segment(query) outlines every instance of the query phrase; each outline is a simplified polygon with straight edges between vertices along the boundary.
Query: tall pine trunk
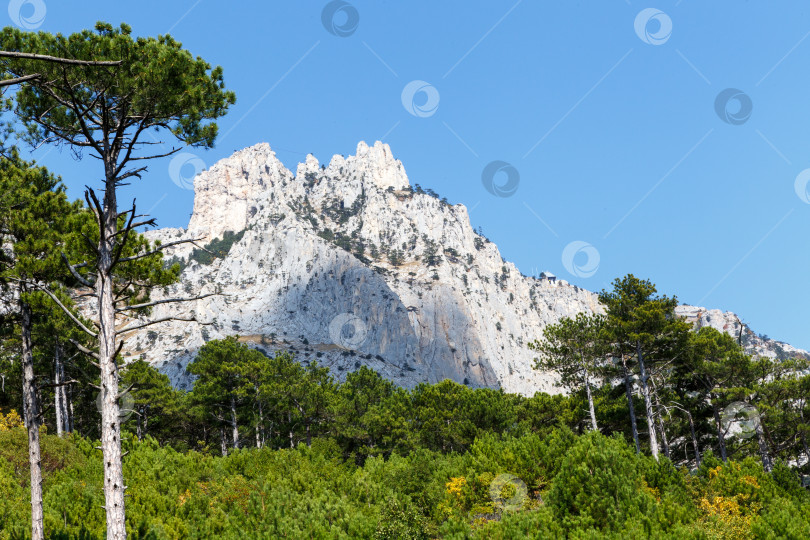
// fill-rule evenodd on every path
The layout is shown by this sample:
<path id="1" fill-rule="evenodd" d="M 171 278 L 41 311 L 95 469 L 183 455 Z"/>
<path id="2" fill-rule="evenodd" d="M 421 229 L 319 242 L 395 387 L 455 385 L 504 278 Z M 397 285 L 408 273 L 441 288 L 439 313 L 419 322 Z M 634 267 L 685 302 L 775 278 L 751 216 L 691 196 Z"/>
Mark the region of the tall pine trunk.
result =
<path id="1" fill-rule="evenodd" d="M 68 404 L 68 432 L 74 432 L 75 428 L 74 424 L 75 416 L 72 397 L 72 390 L 69 386 L 66 390 L 66 396 Z"/>
<path id="2" fill-rule="evenodd" d="M 118 217 L 114 168 L 114 161 L 110 160 L 106 164 L 106 186 L 102 216 L 99 216 L 101 232 L 98 249 L 98 275 L 96 283 L 98 299 L 99 330 L 98 335 L 99 351 L 101 419 L 101 441 L 104 464 L 104 487 L 107 530 L 107 540 L 122 540 L 126 538 L 125 517 L 125 493 L 120 434 L 120 415 L 118 399 L 119 385 L 119 375 L 115 357 L 116 353 L 116 331 L 113 272 L 113 260 Z"/>
<path id="3" fill-rule="evenodd" d="M 650 393 L 649 383 L 642 352 L 640 341 L 636 341 L 636 346 L 640 372 L 640 378 L 642 394 L 644 398 L 645 406 L 645 411 L 649 433 L 651 452 L 653 457 L 657 462 L 659 454 L 659 447 L 656 432 L 654 418 L 654 413 Z"/>
<path id="4" fill-rule="evenodd" d="M 239 448 L 239 434 L 237 420 L 237 416 L 235 398 L 231 396 L 230 404 L 231 420 L 233 443 L 233 448 Z"/>
<path id="5" fill-rule="evenodd" d="M 56 420 L 57 435 L 62 437 L 64 433 L 71 431 L 70 427 L 69 412 L 67 393 L 67 387 L 65 384 L 65 372 L 61 352 L 61 348 L 58 343 L 54 349 L 54 365 L 55 401 L 54 405 Z"/>
<path id="6" fill-rule="evenodd" d="M 143 441 L 144 432 L 142 423 L 143 421 L 143 409 L 136 411 L 136 435 L 139 441 Z"/>
<path id="7" fill-rule="evenodd" d="M 661 433 L 662 441 L 662 446 L 664 454 L 667 458 L 671 458 L 669 445 L 660 409 L 657 415 L 659 428 Z"/>
<path id="8" fill-rule="evenodd" d="M 628 401 L 628 405 L 631 423 L 632 432 L 637 453 L 641 452 L 634 404 L 632 392 L 632 384 L 630 378 L 630 374 L 623 354 L 622 357 L 622 361 L 626 395 Z"/>
<path id="9" fill-rule="evenodd" d="M 263 409 L 261 399 L 258 402 L 258 419 L 256 431 L 256 442 L 257 448 L 262 448 L 264 445 L 264 422 Z"/>
<path id="10" fill-rule="evenodd" d="M 586 371 L 585 376 L 585 383 L 587 396 L 588 400 L 590 417 L 593 431 L 598 431 L 598 427 L 596 418 L 595 414 L 595 410 L 589 378 L 589 377 Z"/>
<path id="11" fill-rule="evenodd" d="M 223 456 L 228 456 L 228 451 L 226 434 L 226 430 L 224 422 L 220 430 L 220 434 L 221 454 Z"/>
<path id="12" fill-rule="evenodd" d="M 651 381 L 655 398 L 655 402 L 657 411 L 656 415 L 658 420 L 659 428 L 661 432 L 663 450 L 666 457 L 671 459 L 670 447 L 669 444 L 664 425 L 662 411 L 664 410 L 661 404 L 654 381 Z"/>
<path id="13" fill-rule="evenodd" d="M 35 379 L 31 333 L 32 325 L 32 314 L 30 305 L 20 300 L 21 316 L 22 367 L 23 371 L 23 416 L 28 435 L 28 452 L 29 456 L 32 521 L 32 540 L 40 540 L 44 539 L 42 493 L 42 482 L 39 419 L 39 403 Z"/>

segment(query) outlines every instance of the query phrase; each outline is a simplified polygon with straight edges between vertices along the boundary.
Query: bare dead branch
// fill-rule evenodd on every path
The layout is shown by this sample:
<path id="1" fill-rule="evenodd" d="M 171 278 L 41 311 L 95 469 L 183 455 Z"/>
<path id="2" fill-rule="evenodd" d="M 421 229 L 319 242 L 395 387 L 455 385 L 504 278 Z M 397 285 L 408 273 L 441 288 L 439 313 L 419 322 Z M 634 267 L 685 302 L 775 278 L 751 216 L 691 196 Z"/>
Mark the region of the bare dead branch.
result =
<path id="1" fill-rule="evenodd" d="M 213 322 L 204 323 L 199 321 L 195 318 L 186 318 L 171 316 L 150 321 L 145 323 L 124 328 L 116 331 L 116 335 L 122 334 L 156 324 L 171 321 L 194 322 L 204 326 L 213 324 Z"/>
<path id="2" fill-rule="evenodd" d="M 83 285 L 90 288 L 93 288 L 93 284 L 87 280 L 82 276 L 81 276 L 73 265 L 71 265 L 65 253 L 61 253 L 61 256 L 68 268 L 73 277 Z"/>
<path id="3" fill-rule="evenodd" d="M 133 199 L 132 209 L 131 209 L 128 223 L 127 224 L 124 229 L 124 233 L 123 240 L 119 245 L 117 251 L 114 256 L 110 268 L 111 270 L 115 268 L 118 263 L 120 259 L 132 229 L 132 223 L 135 217 L 136 205 L 136 201 L 137 200 Z"/>
<path id="4" fill-rule="evenodd" d="M 122 349 L 123 349 L 124 341 L 120 341 L 113 356 L 114 359 L 118 357 Z"/>
<path id="5" fill-rule="evenodd" d="M 85 197 L 87 201 L 89 207 L 93 208 L 101 227 L 101 223 L 100 219 L 103 214 L 103 210 L 101 205 L 98 199 L 95 194 L 94 190 L 88 186 L 86 186 Z"/>
<path id="6" fill-rule="evenodd" d="M 136 383 L 132 383 L 126 388 L 117 394 L 117 395 L 116 399 L 120 399 L 122 397 L 132 389 L 134 388 Z"/>
<path id="7" fill-rule="evenodd" d="M 59 383 L 41 384 L 37 386 L 40 388 L 54 388 L 58 387 L 67 386 L 71 384 L 79 384 L 80 382 L 81 381 L 71 379 L 71 380 L 61 382 L 63 383 Z"/>
<path id="8" fill-rule="evenodd" d="M 37 54 L 12 51 L 0 51 L 0 57 L 17 58 L 35 60 L 41 60 L 59 64 L 72 65 L 97 66 L 116 66 L 121 65 L 122 61 L 93 61 L 64 58 Z"/>
<path id="9" fill-rule="evenodd" d="M 193 301 L 213 296 L 220 295 L 220 293 L 209 293 L 203 295 L 187 298 L 172 298 L 154 301 L 146 303 L 129 306 L 115 310 L 117 313 L 150 307 L 161 304 Z"/>
<path id="10" fill-rule="evenodd" d="M 68 341 L 72 343 L 78 350 L 87 355 L 100 361 L 99 354 L 85 347 L 75 340 L 69 337 Z M 100 365 L 94 362 L 90 361 L 93 366 L 100 369 Z"/>
<path id="11" fill-rule="evenodd" d="M 139 168 L 128 171 L 120 175 L 116 179 L 116 183 L 119 184 L 123 180 L 130 177 L 136 177 L 141 178 L 141 173 L 147 170 L 147 167 L 139 167 Z"/>
<path id="12" fill-rule="evenodd" d="M 43 286 L 38 286 L 37 289 L 43 292 L 49 296 L 68 316 L 80 329 L 95 339 L 97 339 L 97 334 L 88 329 L 52 292 Z"/>
<path id="13" fill-rule="evenodd" d="M 149 225 L 152 226 L 157 226 L 157 224 L 155 218 L 151 218 L 151 219 L 139 222 L 133 223 L 131 226 L 133 229 Z"/>
<path id="14" fill-rule="evenodd" d="M 32 74 L 24 76 L 18 77 L 10 79 L 0 80 L 0 87 L 10 86 L 13 85 L 20 84 L 24 82 L 32 80 L 37 79 L 42 75 L 39 74 Z"/>
<path id="15" fill-rule="evenodd" d="M 169 152 L 162 154 L 153 155 L 137 157 L 132 157 L 127 160 L 129 161 L 135 161 L 142 160 L 153 159 L 171 156 L 176 153 L 182 149 L 182 146 L 174 149 Z M 142 144 L 147 144 L 145 143 L 139 143 Z"/>
<path id="16" fill-rule="evenodd" d="M 194 239 L 189 239 L 170 242 L 157 247 L 153 250 L 148 252 L 130 257 L 122 258 L 117 262 L 122 263 L 136 260 L 150 256 L 162 251 L 163 249 L 177 245 L 187 243 L 191 243 L 196 246 L 195 242 L 203 239 L 199 238 L 196 238 Z"/>

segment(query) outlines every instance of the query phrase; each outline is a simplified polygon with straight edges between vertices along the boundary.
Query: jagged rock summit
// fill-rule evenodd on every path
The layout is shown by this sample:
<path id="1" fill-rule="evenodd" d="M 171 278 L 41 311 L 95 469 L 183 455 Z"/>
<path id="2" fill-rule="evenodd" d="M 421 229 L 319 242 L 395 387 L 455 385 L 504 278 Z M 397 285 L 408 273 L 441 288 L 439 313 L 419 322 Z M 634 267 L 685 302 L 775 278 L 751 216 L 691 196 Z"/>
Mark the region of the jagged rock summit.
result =
<path id="1" fill-rule="evenodd" d="M 181 282 L 162 293 L 168 297 L 220 294 L 191 302 L 157 306 L 152 317 L 181 316 L 208 324 L 172 321 L 128 334 L 124 354 L 131 359 L 142 357 L 169 375 L 176 386 L 187 387 L 191 381 L 184 368 L 204 342 L 233 334 L 267 352 L 288 348 L 304 363 L 316 361 L 329 367 L 338 378 L 364 364 L 405 387 L 449 378 L 472 386 L 501 387 L 506 391 L 532 395 L 535 391 L 557 392 L 554 374 L 533 370 L 534 357 L 525 344 L 541 335 L 543 326 L 582 311 L 602 311 L 595 294 L 562 281 L 523 276 L 513 264 L 503 260 L 496 246 L 473 230 L 465 206 L 454 205 L 410 185 L 404 168 L 385 143 L 359 143 L 354 157 L 334 156 L 326 167 L 310 154 L 293 175 L 277 158 L 266 142 L 239 151 L 196 176 L 194 211 L 187 229 L 159 229 L 146 234 L 163 242 L 196 237 L 219 257 L 187 244 L 172 249 L 169 254 L 184 265 Z"/>

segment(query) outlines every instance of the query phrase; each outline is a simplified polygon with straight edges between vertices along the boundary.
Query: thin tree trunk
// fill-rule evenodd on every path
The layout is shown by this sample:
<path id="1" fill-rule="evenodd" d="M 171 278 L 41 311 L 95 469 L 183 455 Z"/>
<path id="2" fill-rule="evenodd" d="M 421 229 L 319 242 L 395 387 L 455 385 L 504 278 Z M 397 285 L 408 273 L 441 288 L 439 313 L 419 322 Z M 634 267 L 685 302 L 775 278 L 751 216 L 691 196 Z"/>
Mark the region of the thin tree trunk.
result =
<path id="1" fill-rule="evenodd" d="M 692 441 L 695 453 L 696 459 L 696 466 L 700 468 L 701 462 L 701 455 L 698 442 L 696 435 L 694 423 L 692 415 L 689 411 L 685 411 L 687 415 L 689 421 Z"/>
<path id="2" fill-rule="evenodd" d="M 264 423 L 263 414 L 263 409 L 262 404 L 260 399 L 258 405 L 258 422 L 256 432 L 256 436 L 257 448 L 262 448 L 264 444 L 264 429 L 263 421 Z"/>
<path id="3" fill-rule="evenodd" d="M 585 383 L 587 396 L 588 400 L 590 417 L 593 431 L 598 431 L 598 427 L 596 418 L 595 413 L 594 401 L 593 400 L 590 383 L 588 375 L 586 371 L 585 376 Z"/>
<path id="4" fill-rule="evenodd" d="M 68 431 L 72 433 L 75 429 L 74 421 L 75 417 L 72 396 L 72 388 L 68 387 L 66 395 L 68 402 L 68 414 L 69 412 L 68 420 L 68 424 L 69 428 Z"/>
<path id="5" fill-rule="evenodd" d="M 109 160 L 105 164 L 107 179 L 101 223 L 101 231 L 98 249 L 98 275 L 96 283 L 98 299 L 99 330 L 98 335 L 99 349 L 101 420 L 101 441 L 104 464 L 104 485 L 107 534 L 107 540 L 124 540 L 127 535 L 125 525 L 125 494 L 120 433 L 120 415 L 118 399 L 119 372 L 115 357 L 116 353 L 116 328 L 114 299 L 113 262 L 118 217 L 114 169 L 115 163 Z"/>
<path id="6" fill-rule="evenodd" d="M 31 338 L 32 316 L 30 305 L 21 300 L 21 327 L 23 383 L 23 414 L 28 436 L 28 446 L 30 473 L 30 481 L 32 520 L 32 540 L 44 540 L 42 493 L 42 480 L 39 423 L 39 403 L 35 381 L 33 354 L 33 347 Z"/>
<path id="7" fill-rule="evenodd" d="M 653 457 L 657 462 L 659 454 L 659 447 L 655 428 L 653 407 L 650 396 L 650 391 L 648 381 L 648 376 L 645 367 L 640 341 L 637 341 L 636 344 L 640 373 L 641 388 L 645 403 L 645 411 L 649 433 L 651 452 Z"/>
<path id="8" fill-rule="evenodd" d="M 810 447 L 808 447 L 807 439 L 805 433 L 801 433 L 801 438 L 804 450 L 807 457 L 807 463 L 810 463 Z"/>
<path id="9" fill-rule="evenodd" d="M 634 404 L 632 392 L 632 385 L 630 379 L 630 374 L 623 354 L 622 356 L 622 360 L 626 394 L 627 398 L 633 436 L 637 453 L 641 452 Z"/>
<path id="10" fill-rule="evenodd" d="M 653 392 L 655 399 L 657 411 L 657 416 L 659 428 L 661 432 L 663 450 L 666 457 L 671 459 L 670 449 L 663 421 L 663 415 L 662 413 L 663 409 L 660 403 L 659 397 L 653 380 L 652 379 Z"/>
<path id="11" fill-rule="evenodd" d="M 226 456 L 228 455 L 228 451 L 226 439 L 226 433 L 225 426 L 223 425 L 220 431 L 221 437 L 220 436 L 221 448 L 221 452 L 222 456 Z"/>
<path id="12" fill-rule="evenodd" d="M 758 417 L 755 423 L 755 430 L 758 442 L 759 450 L 764 470 L 767 472 L 771 471 L 773 467 L 772 459 L 770 455 L 761 420 Z"/>
<path id="13" fill-rule="evenodd" d="M 143 440 L 142 417 L 142 410 L 136 413 L 136 435 L 139 441 Z"/>
<path id="14" fill-rule="evenodd" d="M 664 454 L 667 458 L 671 458 L 669 445 L 660 410 L 657 415 L 658 419 L 658 423 L 662 438 L 662 446 Z"/>
<path id="15" fill-rule="evenodd" d="M 230 405 L 231 419 L 232 430 L 233 444 L 234 448 L 239 448 L 239 434 L 238 429 L 236 408 L 235 399 L 232 395 L 231 397 Z"/>
<path id="16" fill-rule="evenodd" d="M 716 427 L 718 436 L 718 441 L 720 449 L 721 457 L 724 462 L 728 459 L 725 441 L 725 436 L 723 432 L 722 422 L 720 416 L 719 411 L 717 407 L 713 401 L 711 404 Z"/>
<path id="17" fill-rule="evenodd" d="M 67 386 L 64 386 L 65 379 L 64 366 L 61 355 L 61 349 L 58 343 L 54 350 L 54 372 L 55 394 L 55 408 L 57 435 L 62 437 L 64 433 L 70 431 L 68 417 L 69 415 L 67 401 Z"/>

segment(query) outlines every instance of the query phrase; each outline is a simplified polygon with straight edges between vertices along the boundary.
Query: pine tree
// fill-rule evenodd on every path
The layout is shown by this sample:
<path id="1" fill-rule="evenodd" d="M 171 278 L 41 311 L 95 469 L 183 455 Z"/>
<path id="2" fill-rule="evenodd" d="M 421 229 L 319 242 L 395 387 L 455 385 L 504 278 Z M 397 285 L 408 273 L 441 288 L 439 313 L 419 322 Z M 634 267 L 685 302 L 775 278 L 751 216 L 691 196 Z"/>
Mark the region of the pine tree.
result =
<path id="1" fill-rule="evenodd" d="M 143 440 L 146 436 L 151 435 L 160 441 L 175 440 L 175 427 L 181 423 L 181 399 L 180 392 L 172 387 L 168 376 L 160 372 L 145 361 L 139 359 L 126 365 L 122 372 L 121 381 L 133 398 L 133 412 L 135 417 L 136 435 L 139 440 Z"/>
<path id="2" fill-rule="evenodd" d="M 632 407 L 629 379 L 626 374 L 628 360 L 634 357 L 639 373 L 639 384 L 644 401 L 651 451 L 654 458 L 658 459 L 660 448 L 655 424 L 654 393 L 653 377 L 658 364 L 670 361 L 682 354 L 689 335 L 689 324 L 675 317 L 674 310 L 678 303 L 676 297 L 656 296 L 656 287 L 648 280 L 641 280 L 631 274 L 614 280 L 612 292 L 603 290 L 599 296 L 600 301 L 606 306 L 609 332 L 616 352 L 620 357 L 625 370 L 625 379 L 628 390 L 628 400 Z"/>
<path id="3" fill-rule="evenodd" d="M 606 341 L 605 331 L 606 317 L 599 315 L 588 315 L 580 313 L 573 319 L 565 317 L 556 324 L 546 326 L 543 332 L 544 340 L 529 343 L 529 348 L 538 351 L 542 356 L 536 360 L 536 369 L 542 369 L 556 372 L 560 377 L 560 384 L 571 391 L 586 390 L 592 431 L 598 430 L 592 390 L 594 384 L 598 384 L 604 370 L 605 359 L 609 351 Z"/>
<path id="4" fill-rule="evenodd" d="M 66 270 L 58 256 L 67 234 L 66 225 L 71 222 L 71 214 L 79 212 L 79 206 L 69 203 L 59 179 L 43 168 L 38 168 L 20 159 L 15 151 L 7 158 L 0 158 L 0 245 L 4 246 L 0 269 L 0 283 L 5 289 L 0 293 L 16 300 L 17 308 L 22 375 L 23 416 L 28 435 L 32 517 L 32 538 L 44 538 L 43 519 L 41 457 L 39 428 L 42 422 L 42 410 L 34 360 L 33 331 L 37 315 L 32 306 L 38 300 L 37 295 L 53 281 L 65 278 Z"/>
<path id="5" fill-rule="evenodd" d="M 87 30 L 69 36 L 25 32 L 7 27 L 2 33 L 4 46 L 28 56 L 8 58 L 5 72 L 16 78 L 25 78 L 15 96 L 15 113 L 25 128 L 24 137 L 34 144 L 52 143 L 69 147 L 79 156 L 83 150 L 91 152 L 103 166 L 103 199 L 99 200 L 89 187 L 85 196 L 98 221 L 93 260 L 74 263 L 71 267 L 75 277 L 84 285 L 92 288 L 96 297 L 99 329 L 97 358 L 101 376 L 102 447 L 105 458 L 105 492 L 108 539 L 117 540 L 126 538 L 124 489 L 118 404 L 119 376 L 116 360 L 119 344 L 116 316 L 123 301 L 120 295 L 121 266 L 153 255 L 155 250 L 123 255 L 128 236 L 137 226 L 154 223 L 148 220 L 137 223 L 135 206 L 125 212 L 118 212 L 118 187 L 130 179 L 141 176 L 147 169 L 139 161 L 174 154 L 181 146 L 161 154 L 150 153 L 153 141 L 142 139 L 147 131 L 167 133 L 181 143 L 209 147 L 213 145 L 218 126 L 211 121 L 223 115 L 235 100 L 233 93 L 225 91 L 221 68 L 212 69 L 203 59 L 193 57 L 168 35 L 155 38 L 132 38 L 130 27 L 97 23 L 95 32 Z M 50 62 L 32 58 L 32 54 L 71 58 L 81 61 L 113 61 L 121 64 L 102 67 Z M 81 275 L 82 268 L 93 270 L 94 276 Z"/>
<path id="6" fill-rule="evenodd" d="M 208 342 L 201 348 L 196 357 L 187 367 L 188 372 L 197 377 L 194 383 L 193 392 L 195 400 L 201 403 L 211 418 L 215 419 L 221 430 L 221 448 L 223 456 L 227 454 L 227 438 L 230 437 L 232 446 L 238 449 L 240 445 L 239 419 L 244 393 L 243 388 L 248 382 L 245 377 L 246 367 L 252 352 L 246 344 L 239 342 L 237 336 L 230 336 L 222 340 L 213 340 Z"/>

